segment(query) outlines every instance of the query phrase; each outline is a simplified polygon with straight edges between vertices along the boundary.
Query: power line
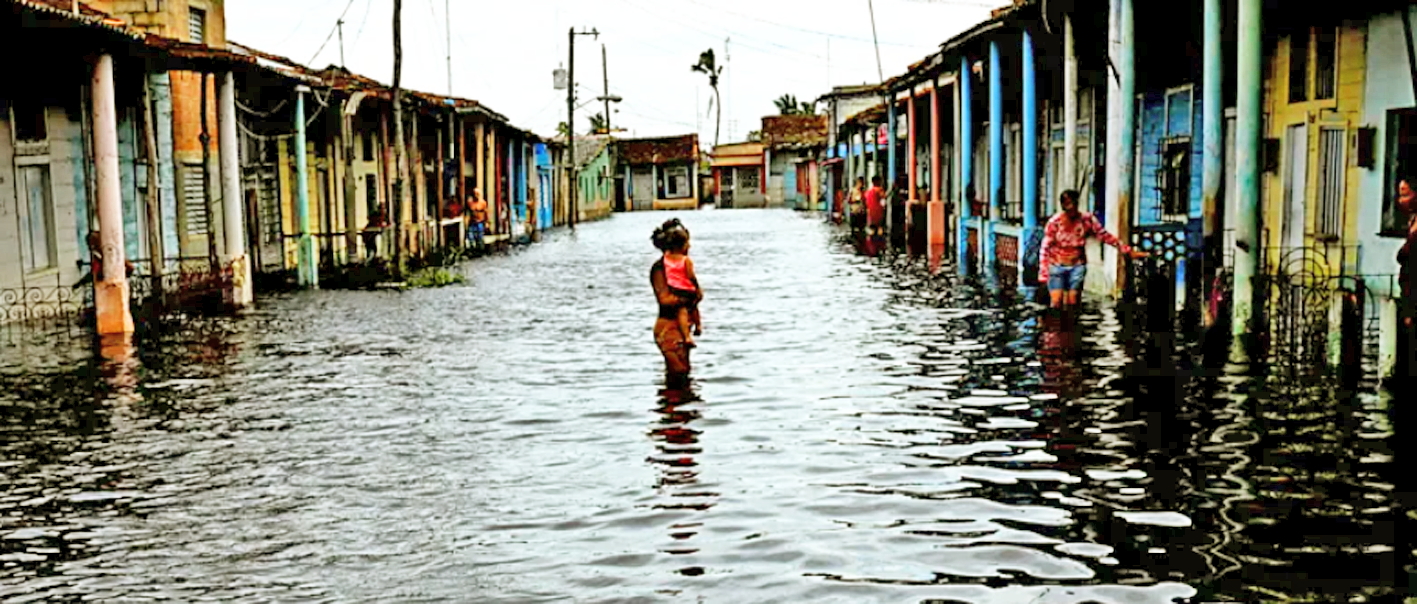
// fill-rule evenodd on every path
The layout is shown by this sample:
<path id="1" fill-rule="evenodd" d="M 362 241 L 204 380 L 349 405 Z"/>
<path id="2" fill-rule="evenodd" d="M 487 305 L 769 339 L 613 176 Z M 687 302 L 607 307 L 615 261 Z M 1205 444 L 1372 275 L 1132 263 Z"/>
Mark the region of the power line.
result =
<path id="1" fill-rule="evenodd" d="M 683 27 L 697 32 L 703 35 L 718 39 L 720 35 L 676 19 L 668 17 L 661 13 L 649 9 L 644 6 L 629 0 L 620 0 L 621 2 L 646 13 L 656 14 L 664 21 L 675 23 Z M 760 41 L 783 50 L 807 57 L 821 59 L 819 55 L 806 52 L 774 42 L 754 37 L 749 38 Z M 765 53 L 774 53 L 775 51 L 749 44 L 740 43 L 742 46 Z"/>
<path id="2" fill-rule="evenodd" d="M 335 27 L 331 29 L 330 33 L 315 53 L 306 64 L 313 66 L 315 60 L 325 48 L 328 43 L 334 36 L 345 16 L 355 0 L 349 0 L 337 20 Z"/>
<path id="3" fill-rule="evenodd" d="M 366 0 L 364 16 L 361 22 L 360 27 L 352 43 L 353 45 L 357 45 L 358 41 L 362 35 L 364 27 L 367 22 L 369 14 L 372 8 L 372 0 Z"/>
<path id="4" fill-rule="evenodd" d="M 811 34 L 840 39 L 856 41 L 864 43 L 872 43 L 872 40 L 845 35 L 809 29 L 773 21 L 750 15 L 708 5 L 698 0 L 689 1 L 712 10 L 760 22 L 766 24 Z M 920 45 L 893 43 L 885 43 L 886 46 L 894 46 L 906 48 L 919 48 Z"/>

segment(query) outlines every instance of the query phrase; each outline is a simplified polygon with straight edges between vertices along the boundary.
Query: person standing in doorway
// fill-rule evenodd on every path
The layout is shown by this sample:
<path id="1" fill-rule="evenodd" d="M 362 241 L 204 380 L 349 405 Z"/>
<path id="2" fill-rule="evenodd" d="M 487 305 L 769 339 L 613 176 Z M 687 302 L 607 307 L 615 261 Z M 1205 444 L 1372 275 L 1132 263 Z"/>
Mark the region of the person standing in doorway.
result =
<path id="1" fill-rule="evenodd" d="M 475 187 L 472 198 L 468 203 L 469 224 L 468 233 L 469 242 L 474 244 L 479 249 L 485 246 L 484 236 L 485 238 L 488 207 L 487 202 L 483 199 L 480 187 Z"/>
<path id="2" fill-rule="evenodd" d="M 1052 308 L 1075 307 L 1079 304 L 1086 273 L 1087 262 L 1084 244 L 1088 236 L 1095 236 L 1104 243 L 1118 248 L 1121 253 L 1135 259 L 1149 256 L 1146 252 L 1133 249 L 1108 232 L 1093 214 L 1080 212 L 1078 208 L 1078 191 L 1066 190 L 1060 196 L 1060 211 L 1049 219 L 1045 227 L 1040 253 L 1039 281 L 1048 287 Z"/>

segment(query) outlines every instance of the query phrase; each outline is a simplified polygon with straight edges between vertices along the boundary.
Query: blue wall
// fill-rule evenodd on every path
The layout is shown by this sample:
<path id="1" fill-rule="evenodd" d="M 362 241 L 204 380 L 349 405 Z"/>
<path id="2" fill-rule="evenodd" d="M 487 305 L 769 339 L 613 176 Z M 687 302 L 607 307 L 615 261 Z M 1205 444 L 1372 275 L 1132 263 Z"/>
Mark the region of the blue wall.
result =
<path id="1" fill-rule="evenodd" d="M 1191 136 L 1191 159 L 1188 214 L 1191 219 L 1200 219 L 1202 206 L 1202 168 L 1204 143 L 1201 132 L 1202 106 L 1200 98 L 1200 86 L 1189 89 L 1176 91 L 1170 94 L 1172 110 L 1171 115 L 1167 115 L 1167 94 L 1163 92 L 1148 92 L 1144 94 L 1138 114 L 1140 134 L 1138 140 L 1140 159 L 1138 200 L 1140 212 L 1135 218 L 1136 225 L 1160 224 L 1161 195 L 1157 187 L 1157 176 L 1161 166 L 1161 152 L 1163 140 L 1170 137 Z"/>

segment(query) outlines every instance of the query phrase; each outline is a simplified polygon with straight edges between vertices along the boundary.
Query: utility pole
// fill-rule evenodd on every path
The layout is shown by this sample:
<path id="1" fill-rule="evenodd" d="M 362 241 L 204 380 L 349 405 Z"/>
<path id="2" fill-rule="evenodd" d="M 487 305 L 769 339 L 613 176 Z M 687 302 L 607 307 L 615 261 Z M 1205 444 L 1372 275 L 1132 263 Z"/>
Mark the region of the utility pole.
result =
<path id="1" fill-rule="evenodd" d="M 568 116 L 566 124 L 567 143 L 566 162 L 568 166 L 568 179 L 570 196 L 568 202 L 568 221 L 570 228 L 574 232 L 579 212 L 577 166 L 574 147 L 574 101 L 575 97 L 574 68 L 574 52 L 575 30 L 571 27 L 568 34 L 569 44 L 567 99 Z"/>
<path id="2" fill-rule="evenodd" d="M 445 15 L 446 37 L 447 61 L 448 94 L 449 98 L 453 96 L 451 47 L 451 25 L 450 0 L 445 0 Z"/>
<path id="3" fill-rule="evenodd" d="M 392 86 L 395 137 L 394 146 L 395 163 L 394 188 L 390 220 L 393 227 L 395 258 L 392 277 L 396 280 L 402 280 L 404 265 L 404 243 L 402 239 L 402 216 L 404 187 L 404 168 L 405 144 L 400 83 L 402 62 L 401 33 L 401 14 L 402 0 L 393 0 L 393 32 L 394 72 Z"/>
<path id="4" fill-rule="evenodd" d="M 607 135 L 611 132 L 610 109 L 610 98 L 608 86 L 608 64 L 606 56 L 606 49 L 604 44 L 602 44 L 602 66 L 604 82 L 604 111 L 606 131 Z"/>
<path id="5" fill-rule="evenodd" d="M 337 27 L 339 40 L 340 54 L 340 65 L 342 68 L 346 67 L 343 39 L 343 20 L 341 19 L 337 21 Z"/>
<path id="6" fill-rule="evenodd" d="M 592 35 L 598 39 L 598 31 L 593 29 L 589 32 L 582 31 L 578 34 L 573 27 L 568 30 L 569 47 L 567 93 L 567 107 L 568 111 L 567 126 L 567 156 L 569 188 L 570 195 L 569 206 L 569 225 L 574 231 L 579 212 L 578 189 L 578 179 L 575 172 L 578 167 L 575 159 L 574 138 L 575 85 L 574 72 L 574 44 L 576 35 Z"/>

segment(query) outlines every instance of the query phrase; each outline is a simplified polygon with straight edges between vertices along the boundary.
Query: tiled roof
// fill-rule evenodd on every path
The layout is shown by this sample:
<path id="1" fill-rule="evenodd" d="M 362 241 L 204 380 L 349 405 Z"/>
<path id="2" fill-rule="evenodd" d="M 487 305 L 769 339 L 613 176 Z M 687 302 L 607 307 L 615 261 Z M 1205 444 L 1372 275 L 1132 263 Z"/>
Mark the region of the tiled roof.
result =
<path id="1" fill-rule="evenodd" d="M 779 115 L 762 117 L 762 141 L 768 148 L 807 147 L 826 145 L 828 129 L 828 115 Z"/>
<path id="2" fill-rule="evenodd" d="M 697 134 L 678 136 L 619 140 L 617 144 L 620 162 L 628 164 L 659 164 L 675 161 L 693 161 L 697 159 L 698 151 Z"/>
<path id="3" fill-rule="evenodd" d="M 14 5 L 58 18 L 118 33 L 137 40 L 143 40 L 144 34 L 121 20 L 81 2 L 77 3 L 78 13 L 74 12 L 75 2 L 71 0 L 5 0 Z"/>

